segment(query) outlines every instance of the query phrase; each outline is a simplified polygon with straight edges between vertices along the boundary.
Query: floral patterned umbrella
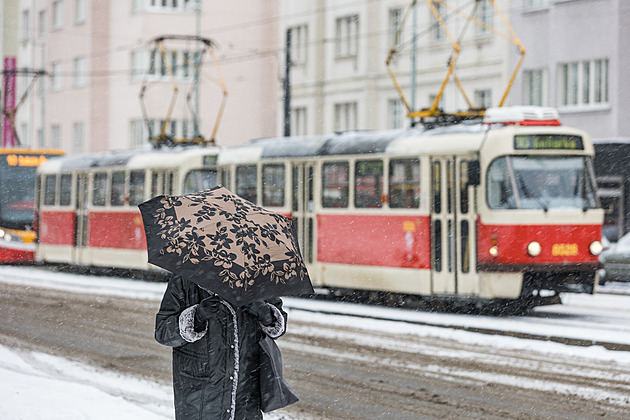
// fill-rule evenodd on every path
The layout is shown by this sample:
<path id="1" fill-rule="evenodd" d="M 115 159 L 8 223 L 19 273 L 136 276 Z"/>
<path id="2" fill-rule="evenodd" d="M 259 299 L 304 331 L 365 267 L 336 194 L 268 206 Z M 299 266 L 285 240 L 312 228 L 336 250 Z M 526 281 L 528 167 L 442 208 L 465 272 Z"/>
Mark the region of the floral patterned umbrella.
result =
<path id="1" fill-rule="evenodd" d="M 241 306 L 256 300 L 288 295 L 309 294 L 314 293 L 307 270 L 301 255 L 291 219 L 257 206 L 220 186 L 205 191 L 181 196 L 158 196 L 139 205 L 145 229 L 149 262 L 177 274 L 215 293 L 236 306 Z"/>

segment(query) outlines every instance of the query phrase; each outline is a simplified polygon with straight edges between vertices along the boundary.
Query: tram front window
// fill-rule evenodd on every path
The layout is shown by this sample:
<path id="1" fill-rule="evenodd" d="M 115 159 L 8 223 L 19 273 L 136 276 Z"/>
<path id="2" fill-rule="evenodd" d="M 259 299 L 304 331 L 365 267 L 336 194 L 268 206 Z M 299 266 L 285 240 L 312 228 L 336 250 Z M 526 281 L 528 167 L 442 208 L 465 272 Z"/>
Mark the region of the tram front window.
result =
<path id="1" fill-rule="evenodd" d="M 494 160 L 488 168 L 487 181 L 487 198 L 488 206 L 493 209 L 540 209 L 547 210 L 555 208 L 576 208 L 584 210 L 597 207 L 597 203 L 593 181 L 590 175 L 588 158 L 580 156 L 505 156 Z"/>
<path id="2" fill-rule="evenodd" d="M 34 216 L 34 195 L 36 172 L 36 166 L 29 167 L 0 165 L 0 226 L 13 229 L 30 229 L 32 225 Z"/>

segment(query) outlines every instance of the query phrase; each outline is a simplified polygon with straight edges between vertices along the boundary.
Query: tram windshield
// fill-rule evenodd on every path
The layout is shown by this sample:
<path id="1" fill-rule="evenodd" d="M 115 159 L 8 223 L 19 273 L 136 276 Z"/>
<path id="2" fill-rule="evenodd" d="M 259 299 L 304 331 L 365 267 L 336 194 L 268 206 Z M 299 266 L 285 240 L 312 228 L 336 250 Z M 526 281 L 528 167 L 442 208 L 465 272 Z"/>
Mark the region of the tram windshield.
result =
<path id="1" fill-rule="evenodd" d="M 589 169 L 591 164 L 590 158 L 581 156 L 537 156 L 505 156 L 494 160 L 488 169 L 487 180 L 487 201 L 490 208 L 495 209 L 540 209 L 547 210 L 557 208 L 577 208 L 583 210 L 597 207 L 597 201 L 592 177 Z"/>
<path id="2" fill-rule="evenodd" d="M 32 225 L 34 217 L 34 197 L 36 173 L 36 166 L 12 166 L 3 161 L 0 165 L 0 226 L 5 228 L 16 229 L 29 229 Z"/>

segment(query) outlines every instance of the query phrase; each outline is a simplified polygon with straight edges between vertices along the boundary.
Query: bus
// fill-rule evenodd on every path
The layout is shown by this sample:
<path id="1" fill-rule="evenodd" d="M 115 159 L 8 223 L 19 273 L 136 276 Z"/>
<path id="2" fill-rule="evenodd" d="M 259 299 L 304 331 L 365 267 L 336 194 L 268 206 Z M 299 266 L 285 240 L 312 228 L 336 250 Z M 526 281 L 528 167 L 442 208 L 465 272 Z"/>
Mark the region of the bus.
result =
<path id="1" fill-rule="evenodd" d="M 63 155 L 62 150 L 44 149 L 12 148 L 2 148 L 0 152 L 0 263 L 17 263 L 34 262 L 36 235 L 33 228 L 35 207 L 36 170 L 38 166 L 51 158 Z"/>

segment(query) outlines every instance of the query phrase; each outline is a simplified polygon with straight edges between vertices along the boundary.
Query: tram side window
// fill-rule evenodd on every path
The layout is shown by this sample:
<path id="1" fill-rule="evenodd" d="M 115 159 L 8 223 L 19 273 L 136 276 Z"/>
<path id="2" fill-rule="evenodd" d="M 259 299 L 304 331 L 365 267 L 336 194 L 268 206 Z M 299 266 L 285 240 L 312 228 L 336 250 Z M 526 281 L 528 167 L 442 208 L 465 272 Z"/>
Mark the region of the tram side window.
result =
<path id="1" fill-rule="evenodd" d="M 117 171 L 112 173 L 111 195 L 110 200 L 110 204 L 113 206 L 123 206 L 125 199 L 125 173 L 121 171 Z"/>
<path id="2" fill-rule="evenodd" d="M 245 165 L 236 167 L 236 194 L 247 200 L 251 201 L 253 203 L 257 203 L 257 169 L 256 165 Z"/>
<path id="3" fill-rule="evenodd" d="M 281 164 L 269 164 L 263 165 L 262 172 L 262 180 L 263 206 L 280 207 L 284 206 L 285 202 L 285 167 Z"/>
<path id="4" fill-rule="evenodd" d="M 420 200 L 420 164 L 419 159 L 398 159 L 390 161 L 389 168 L 389 204 L 390 208 L 419 208 Z"/>
<path id="5" fill-rule="evenodd" d="M 144 201 L 145 173 L 144 171 L 130 171 L 129 198 L 129 205 L 136 206 Z"/>
<path id="6" fill-rule="evenodd" d="M 95 173 L 93 179 L 92 205 L 96 206 L 105 206 L 106 202 L 107 180 L 107 173 Z"/>
<path id="7" fill-rule="evenodd" d="M 360 208 L 382 208 L 383 180 L 383 162 L 379 160 L 367 160 L 365 161 L 357 161 L 355 164 L 355 207 Z"/>
<path id="8" fill-rule="evenodd" d="M 186 174 L 184 182 L 183 190 L 183 194 L 187 194 L 206 190 L 216 186 L 217 184 L 217 173 L 215 170 L 202 169 L 198 170 L 193 170 Z"/>
<path id="9" fill-rule="evenodd" d="M 72 183 L 72 174 L 62 174 L 60 181 L 60 198 L 59 205 L 63 206 L 67 206 L 71 204 L 71 195 L 73 186 Z"/>
<path id="10" fill-rule="evenodd" d="M 44 188 L 44 205 L 55 205 L 56 189 L 56 179 L 57 179 L 56 175 L 48 175 L 45 177 Z"/>
<path id="11" fill-rule="evenodd" d="M 432 173 L 433 195 L 433 212 L 439 214 L 442 210 L 442 199 L 441 201 L 442 193 L 441 163 L 438 161 L 434 161 L 432 165 L 433 167 Z"/>
<path id="12" fill-rule="evenodd" d="M 328 208 L 344 208 L 348 206 L 348 192 L 349 164 L 346 162 L 331 162 L 327 163 L 324 163 L 322 169 L 322 206 Z"/>
<path id="13" fill-rule="evenodd" d="M 164 174 L 161 172 L 155 172 L 152 174 L 151 193 L 151 198 L 155 197 L 161 194 L 163 190 L 163 184 Z"/>

